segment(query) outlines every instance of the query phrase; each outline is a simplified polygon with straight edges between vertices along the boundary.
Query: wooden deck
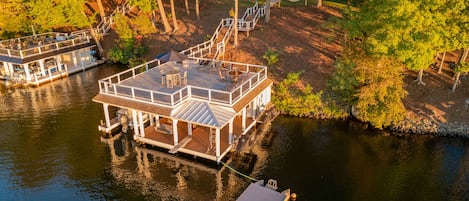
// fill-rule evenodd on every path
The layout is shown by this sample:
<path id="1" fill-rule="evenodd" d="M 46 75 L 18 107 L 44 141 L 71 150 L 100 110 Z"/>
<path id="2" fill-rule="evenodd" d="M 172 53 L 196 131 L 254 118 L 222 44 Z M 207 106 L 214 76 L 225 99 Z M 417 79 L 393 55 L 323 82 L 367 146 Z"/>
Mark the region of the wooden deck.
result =
<path id="1" fill-rule="evenodd" d="M 184 146 L 178 149 L 179 152 L 187 153 L 201 157 L 213 160 L 216 156 L 215 139 L 214 142 L 214 146 L 210 149 L 210 128 L 201 126 L 194 126 L 192 133 L 192 139 Z M 174 144 L 174 138 L 173 134 L 169 134 L 162 132 L 156 131 L 153 126 L 149 126 L 145 128 L 145 138 L 137 138 L 141 141 L 147 144 L 163 148 L 170 150 L 175 147 Z M 220 130 L 220 151 L 221 155 L 229 151 L 230 147 L 229 140 L 229 126 L 228 124 Z M 187 123 L 179 121 L 177 125 L 178 127 L 178 141 L 181 142 L 188 136 Z M 233 125 L 233 136 L 239 136 L 243 134 L 242 127 L 242 120 L 240 116 L 234 118 Z M 254 123 L 254 120 L 247 118 L 246 121 L 246 127 Z M 169 125 L 168 122 L 161 122 Z M 197 155 L 192 153 L 197 152 Z"/>
<path id="2" fill-rule="evenodd" d="M 119 84 L 133 87 L 137 87 L 143 89 L 151 90 L 169 93 L 173 93 L 186 86 L 183 85 L 176 85 L 172 88 L 168 88 L 162 84 L 162 73 L 176 69 L 182 73 L 187 70 L 187 84 L 192 86 L 213 89 L 223 91 L 230 91 L 238 86 L 245 80 L 257 75 L 255 72 L 249 73 L 241 73 L 239 76 L 238 81 L 234 81 L 230 80 L 227 70 L 222 70 L 222 74 L 225 78 L 221 78 L 217 69 L 213 69 L 208 65 L 201 65 L 197 63 L 191 63 L 188 68 L 184 68 L 183 64 L 171 62 L 168 62 L 160 67 L 151 69 L 145 73 L 140 74 L 132 78 L 124 80 Z"/>

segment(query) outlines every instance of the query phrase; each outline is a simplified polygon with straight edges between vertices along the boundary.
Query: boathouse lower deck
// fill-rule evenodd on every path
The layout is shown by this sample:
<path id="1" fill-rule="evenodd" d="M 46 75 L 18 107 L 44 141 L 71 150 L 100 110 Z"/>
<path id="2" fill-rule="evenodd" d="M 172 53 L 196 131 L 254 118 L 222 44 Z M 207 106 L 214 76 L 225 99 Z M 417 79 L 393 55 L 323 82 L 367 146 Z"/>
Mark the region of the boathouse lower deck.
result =
<path id="1" fill-rule="evenodd" d="M 251 118 L 246 118 L 246 127 L 244 132 L 242 128 L 242 116 L 238 116 L 233 119 L 232 138 L 230 141 L 229 125 L 224 126 L 220 131 L 220 155 L 217 159 L 216 150 L 216 143 L 214 138 L 211 145 L 210 138 L 211 138 L 210 129 L 212 128 L 192 124 L 192 133 L 190 136 L 188 130 L 188 123 L 184 122 L 177 122 L 178 143 L 175 143 L 174 138 L 174 134 L 162 131 L 156 129 L 154 125 L 149 125 L 144 128 L 144 137 L 140 136 L 134 135 L 135 140 L 140 142 L 146 144 L 166 149 L 170 152 L 172 151 L 184 153 L 214 161 L 220 161 L 234 146 L 235 139 L 248 132 L 255 125 L 255 121 Z M 159 124 L 166 126 L 172 126 L 169 119 L 162 118 Z"/>

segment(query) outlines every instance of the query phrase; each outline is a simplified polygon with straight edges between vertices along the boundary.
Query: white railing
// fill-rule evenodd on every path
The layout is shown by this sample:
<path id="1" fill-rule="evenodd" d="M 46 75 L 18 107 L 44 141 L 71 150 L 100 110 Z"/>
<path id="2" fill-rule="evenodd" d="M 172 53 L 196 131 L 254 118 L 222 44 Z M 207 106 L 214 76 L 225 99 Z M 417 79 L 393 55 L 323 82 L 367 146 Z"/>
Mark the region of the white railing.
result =
<path id="1" fill-rule="evenodd" d="M 166 64 L 161 64 L 159 60 L 154 60 L 133 68 L 105 78 L 98 81 L 100 93 L 141 102 L 158 105 L 174 107 L 186 99 L 190 97 L 216 103 L 230 105 L 234 104 L 244 95 L 249 92 L 261 82 L 267 78 L 267 66 L 247 64 L 237 62 L 219 61 L 215 62 L 222 62 L 225 66 L 229 66 L 229 70 L 236 68 L 241 72 L 246 73 L 255 73 L 255 76 L 251 76 L 250 78 L 239 83 L 234 89 L 227 91 L 212 89 L 198 86 L 188 85 L 172 93 L 163 92 L 124 85 L 121 82 L 128 79 L 133 79 L 139 74 L 147 71 L 153 68 L 158 68 Z M 208 61 L 212 61 L 214 60 L 203 58 L 193 58 L 198 62 Z"/>
<path id="2" fill-rule="evenodd" d="M 57 33 L 53 32 L 55 38 L 50 37 L 52 33 L 42 34 L 41 33 L 42 37 L 37 35 L 33 40 L 33 36 L 24 37 L 16 39 L 11 39 L 16 41 L 20 41 L 19 43 L 15 43 L 15 45 L 21 45 L 21 43 L 27 42 L 27 45 L 34 45 L 34 47 L 25 49 L 13 49 L 14 47 L 7 48 L 3 47 L 0 47 L 0 55 L 11 57 L 21 58 L 22 59 L 51 52 L 83 44 L 90 43 L 90 36 L 86 34 L 73 34 L 69 35 L 64 33 Z M 4 44 L 4 40 L 0 43 Z M 24 39 L 29 37 L 31 39 Z M 44 37 L 48 35 L 48 38 Z M 36 43 L 34 44 L 28 44 L 30 43 Z M 23 39 L 23 42 L 20 40 Z"/>

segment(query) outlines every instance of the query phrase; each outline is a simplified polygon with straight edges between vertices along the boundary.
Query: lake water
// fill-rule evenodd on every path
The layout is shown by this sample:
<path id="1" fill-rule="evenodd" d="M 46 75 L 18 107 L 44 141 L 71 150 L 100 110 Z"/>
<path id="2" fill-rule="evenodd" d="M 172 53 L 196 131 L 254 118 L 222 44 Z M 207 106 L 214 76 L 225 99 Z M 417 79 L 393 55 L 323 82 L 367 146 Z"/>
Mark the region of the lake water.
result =
<path id="1" fill-rule="evenodd" d="M 0 200 L 211 200 L 235 200 L 248 185 L 249 181 L 232 173 L 226 167 L 220 170 L 200 163 L 175 157 L 160 151 L 135 145 L 128 136 L 118 135 L 111 139 L 103 139 L 96 127 L 103 118 L 102 105 L 90 101 L 98 92 L 97 80 L 126 69 L 115 65 L 101 66 L 37 88 L 15 89 L 0 88 Z M 273 124 L 272 131 L 275 137 L 270 148 L 255 147 L 254 152 L 260 157 L 251 175 L 260 179 L 275 178 L 282 189 L 289 188 L 298 195 L 298 200 L 469 200 L 469 141 L 462 139 L 439 138 L 424 136 L 389 136 L 384 132 L 364 130 L 357 123 L 337 121 L 320 121 L 280 116 Z"/>

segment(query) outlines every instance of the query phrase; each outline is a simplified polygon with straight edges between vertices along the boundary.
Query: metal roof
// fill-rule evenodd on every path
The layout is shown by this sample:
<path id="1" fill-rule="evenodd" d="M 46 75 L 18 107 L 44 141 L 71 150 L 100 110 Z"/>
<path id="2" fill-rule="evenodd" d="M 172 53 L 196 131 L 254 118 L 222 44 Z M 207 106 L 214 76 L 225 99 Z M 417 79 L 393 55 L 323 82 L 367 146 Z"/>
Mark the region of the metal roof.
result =
<path id="1" fill-rule="evenodd" d="M 287 196 L 284 194 L 268 188 L 260 185 L 257 183 L 251 183 L 245 191 L 238 197 L 236 201 L 282 201 L 286 200 Z M 262 183 L 264 182 L 261 179 Z"/>
<path id="2" fill-rule="evenodd" d="M 237 114 L 232 108 L 208 103 L 207 102 L 193 99 L 190 99 L 184 103 L 176 109 L 172 111 L 171 116 L 179 119 L 197 124 L 203 125 L 211 127 L 216 127 L 221 128 L 226 125 L 227 122 Z"/>

